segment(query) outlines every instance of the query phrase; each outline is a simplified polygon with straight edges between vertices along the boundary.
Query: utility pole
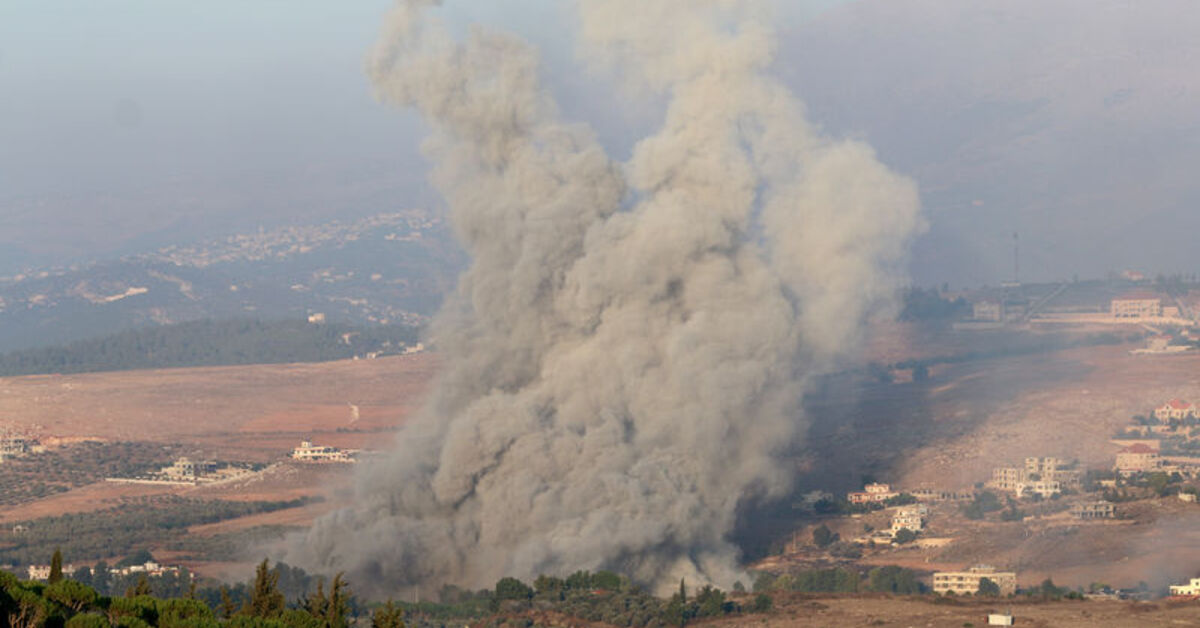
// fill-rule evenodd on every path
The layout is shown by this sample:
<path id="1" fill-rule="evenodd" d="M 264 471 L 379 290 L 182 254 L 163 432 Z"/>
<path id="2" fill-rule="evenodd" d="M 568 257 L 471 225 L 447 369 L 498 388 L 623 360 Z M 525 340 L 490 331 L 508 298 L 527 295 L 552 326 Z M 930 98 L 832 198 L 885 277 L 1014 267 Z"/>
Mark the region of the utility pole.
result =
<path id="1" fill-rule="evenodd" d="M 1014 259 L 1014 284 L 1020 285 L 1019 268 L 1019 234 L 1016 232 L 1013 233 Z"/>

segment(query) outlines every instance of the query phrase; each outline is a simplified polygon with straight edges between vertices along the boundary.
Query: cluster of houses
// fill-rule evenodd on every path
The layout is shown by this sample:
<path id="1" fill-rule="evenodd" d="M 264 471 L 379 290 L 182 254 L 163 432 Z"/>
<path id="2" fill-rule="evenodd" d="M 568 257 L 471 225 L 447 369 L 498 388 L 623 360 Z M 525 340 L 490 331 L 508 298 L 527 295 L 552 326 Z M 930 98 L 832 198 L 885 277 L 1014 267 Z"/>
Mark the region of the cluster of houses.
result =
<path id="1" fill-rule="evenodd" d="M 192 574 L 177 566 L 164 566 L 152 560 L 142 564 L 120 567 L 112 567 L 107 570 L 109 575 L 116 576 L 123 576 L 144 574 L 148 576 L 162 576 L 170 574 L 177 575 L 181 573 L 188 573 L 190 577 Z M 31 565 L 27 567 L 27 579 L 44 581 L 50 579 L 51 565 Z M 67 564 L 62 566 L 62 574 L 67 577 L 73 576 L 78 570 L 76 566 Z"/>
<path id="2" fill-rule="evenodd" d="M 990 488 L 1011 493 L 1017 498 L 1036 495 L 1046 499 L 1062 492 L 1064 488 L 1077 488 L 1081 481 L 1081 474 L 1074 464 L 1055 457 L 1027 457 L 1022 467 L 1000 467 L 993 470 L 991 479 L 987 484 Z"/>

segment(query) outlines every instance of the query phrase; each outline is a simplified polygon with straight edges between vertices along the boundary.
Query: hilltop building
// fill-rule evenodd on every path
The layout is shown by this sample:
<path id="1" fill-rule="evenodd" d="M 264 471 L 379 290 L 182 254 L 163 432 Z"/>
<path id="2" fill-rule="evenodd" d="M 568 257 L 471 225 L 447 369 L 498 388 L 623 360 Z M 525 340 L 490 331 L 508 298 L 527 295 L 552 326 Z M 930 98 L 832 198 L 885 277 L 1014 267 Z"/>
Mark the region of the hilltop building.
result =
<path id="1" fill-rule="evenodd" d="M 902 529 L 907 529 L 913 532 L 920 532 L 923 528 L 926 516 L 928 515 L 928 507 L 922 504 L 916 504 L 907 506 L 900 507 L 893 516 L 891 526 L 891 531 L 893 535 L 897 533 Z"/>
<path id="2" fill-rule="evenodd" d="M 934 572 L 933 577 L 933 589 L 935 593 L 943 594 L 952 593 L 957 595 L 974 594 L 978 592 L 982 580 L 986 578 L 997 585 L 1002 596 L 1013 595 L 1016 591 L 1016 572 L 998 572 L 994 567 L 986 565 L 978 565 L 961 572 Z"/>
<path id="3" fill-rule="evenodd" d="M 851 492 L 847 494 L 847 500 L 852 503 L 860 504 L 863 503 L 879 503 L 884 502 L 891 498 L 898 496 L 898 492 L 892 491 L 889 484 L 873 483 L 865 486 L 864 491 L 858 492 Z"/>
<path id="4" fill-rule="evenodd" d="M 1172 399 L 1172 400 L 1154 410 L 1154 417 L 1162 423 L 1166 423 L 1172 420 L 1182 420 L 1192 418 L 1200 418 L 1200 409 L 1196 405 L 1184 400 L 1178 399 Z"/>
<path id="5" fill-rule="evenodd" d="M 301 445 L 293 450 L 291 454 L 291 458 L 298 461 L 305 462 L 321 463 L 328 462 L 353 462 L 354 460 L 350 452 L 327 446 L 316 446 L 310 441 L 302 441 Z"/>
<path id="6" fill-rule="evenodd" d="M 1158 450 L 1141 443 L 1136 443 L 1119 451 L 1116 456 L 1114 471 L 1123 476 L 1127 476 L 1144 473 L 1162 470 L 1163 462 Z"/>
<path id="7" fill-rule="evenodd" d="M 1155 294 L 1145 291 L 1136 291 L 1121 296 L 1112 300 L 1110 306 L 1110 313 L 1115 318 L 1155 318 L 1162 315 L 1162 298 Z"/>
<path id="8" fill-rule="evenodd" d="M 1080 482 L 1080 472 L 1063 460 L 1055 457 L 1027 457 L 1023 467 L 1001 467 L 993 469 L 992 478 L 987 484 L 994 489 L 1011 492 L 1018 498 L 1033 494 L 1046 498 L 1062 492 L 1063 486 L 1077 486 Z"/>
<path id="9" fill-rule="evenodd" d="M 1172 596 L 1200 596 L 1200 578 L 1191 578 L 1188 584 L 1182 585 L 1170 585 L 1169 589 Z"/>

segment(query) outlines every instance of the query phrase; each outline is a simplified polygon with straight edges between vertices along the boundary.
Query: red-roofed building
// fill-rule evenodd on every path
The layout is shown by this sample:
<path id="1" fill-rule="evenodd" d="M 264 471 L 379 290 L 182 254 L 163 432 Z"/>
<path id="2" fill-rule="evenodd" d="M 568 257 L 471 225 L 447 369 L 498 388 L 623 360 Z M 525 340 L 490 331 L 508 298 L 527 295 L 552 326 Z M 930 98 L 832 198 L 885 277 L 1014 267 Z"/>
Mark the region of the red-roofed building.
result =
<path id="1" fill-rule="evenodd" d="M 1190 418 L 1200 418 L 1197 407 L 1192 403 L 1179 399 L 1173 399 L 1162 406 L 1155 409 L 1154 414 L 1155 418 L 1161 422 L 1165 423 L 1173 419 L 1180 420 Z"/>
<path id="2" fill-rule="evenodd" d="M 873 483 L 865 486 L 863 492 L 852 492 L 847 494 L 847 500 L 852 503 L 860 503 L 883 502 L 900 494 L 892 490 L 889 484 Z"/>
<path id="3" fill-rule="evenodd" d="M 1110 310 L 1112 316 L 1118 318 L 1147 318 L 1158 317 L 1162 315 L 1162 299 L 1159 295 L 1146 291 L 1136 291 L 1119 296 L 1111 301 Z"/>
<path id="4" fill-rule="evenodd" d="M 1162 460 L 1159 454 L 1160 450 L 1138 443 L 1120 450 L 1117 454 L 1114 469 L 1120 475 L 1125 476 L 1161 470 L 1162 466 Z"/>

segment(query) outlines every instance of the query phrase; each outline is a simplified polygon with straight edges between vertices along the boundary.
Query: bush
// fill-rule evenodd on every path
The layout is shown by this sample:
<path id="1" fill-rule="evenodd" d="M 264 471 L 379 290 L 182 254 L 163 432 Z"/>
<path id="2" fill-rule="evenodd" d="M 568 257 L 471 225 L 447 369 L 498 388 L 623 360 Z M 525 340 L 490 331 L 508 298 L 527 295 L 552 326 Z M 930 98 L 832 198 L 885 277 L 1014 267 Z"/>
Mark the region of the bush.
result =
<path id="1" fill-rule="evenodd" d="M 516 578 L 506 577 L 498 581 L 496 585 L 495 592 L 497 599 L 504 600 L 525 600 L 533 597 L 533 590 L 528 586 Z"/>

